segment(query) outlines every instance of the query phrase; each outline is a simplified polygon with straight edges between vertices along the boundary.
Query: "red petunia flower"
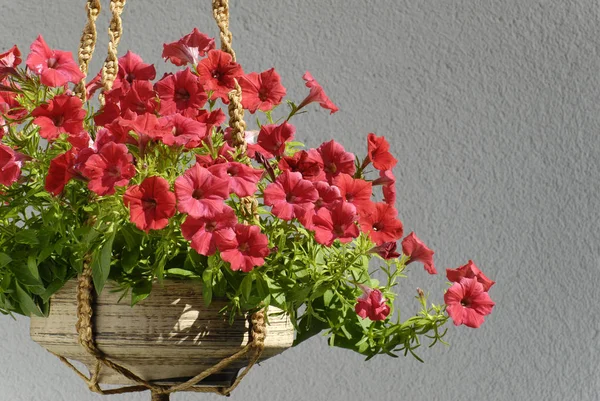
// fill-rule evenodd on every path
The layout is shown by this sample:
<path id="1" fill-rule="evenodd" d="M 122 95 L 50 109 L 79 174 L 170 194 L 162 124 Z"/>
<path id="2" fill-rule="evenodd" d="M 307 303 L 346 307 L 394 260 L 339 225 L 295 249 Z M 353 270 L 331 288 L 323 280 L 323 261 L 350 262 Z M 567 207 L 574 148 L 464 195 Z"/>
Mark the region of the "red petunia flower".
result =
<path id="1" fill-rule="evenodd" d="M 385 137 L 377 137 L 374 133 L 369 133 L 367 138 L 368 144 L 368 153 L 367 160 L 373 163 L 374 167 L 379 170 L 391 170 L 396 165 L 398 160 L 393 157 L 389 150 L 390 146 Z"/>
<path id="2" fill-rule="evenodd" d="M 58 156 L 51 160 L 50 165 L 44 186 L 45 190 L 55 196 L 59 195 L 63 191 L 65 186 L 76 174 L 74 167 L 76 159 L 76 154 L 74 149 L 72 149 Z"/>
<path id="3" fill-rule="evenodd" d="M 225 205 L 222 211 L 211 218 L 206 217 L 196 218 L 188 216 L 181 226 L 181 231 L 183 236 L 186 240 L 191 241 L 191 247 L 197 252 L 202 255 L 209 256 L 215 253 L 216 249 L 229 249 L 237 246 L 234 228 L 238 222 L 234 210 Z"/>
<path id="4" fill-rule="evenodd" d="M 308 151 L 302 150 L 297 152 L 292 156 L 283 156 L 279 162 L 279 168 L 282 170 L 289 170 L 293 172 L 300 172 L 303 178 L 315 183 L 321 181 L 326 181 L 326 176 L 324 170 L 323 160 L 319 152 L 315 149 L 309 149 Z"/>
<path id="5" fill-rule="evenodd" d="M 43 104 L 39 106 L 32 111 L 32 116 L 36 118 L 32 122 L 40 127 L 40 136 L 50 141 L 57 139 L 61 133 L 68 133 L 72 135 L 78 135 L 83 129 L 83 123 L 86 113 L 82 106 L 82 101 L 77 97 L 64 94 L 55 96 L 48 104 Z"/>
<path id="6" fill-rule="evenodd" d="M 236 244 L 232 248 L 221 251 L 221 256 L 223 260 L 230 263 L 230 268 L 234 271 L 242 270 L 244 272 L 249 272 L 255 267 L 262 266 L 265 262 L 264 258 L 269 255 L 268 240 L 266 235 L 261 232 L 260 227 L 252 225 L 237 224 L 235 228 L 236 240 Z"/>
<path id="7" fill-rule="evenodd" d="M 212 155 L 209 154 L 205 155 L 196 155 L 196 163 L 203 167 L 207 168 L 213 165 L 218 164 L 232 162 L 234 161 L 233 154 L 236 150 L 230 146 L 225 142 L 222 147 L 218 149 L 216 158 L 213 159 Z"/>
<path id="8" fill-rule="evenodd" d="M 31 44 L 30 53 L 26 61 L 27 67 L 41 77 L 41 83 L 47 86 L 54 87 L 59 87 L 64 85 L 69 82 L 76 83 L 83 79 L 84 75 L 80 70 L 77 64 L 74 60 L 71 52 L 50 49 L 41 35 Z"/>
<path id="9" fill-rule="evenodd" d="M 201 32 L 195 27 L 190 34 L 186 35 L 177 41 L 167 44 L 163 44 L 162 58 L 169 61 L 178 67 L 190 63 L 195 66 L 197 65 L 200 58 L 206 55 L 207 52 L 215 48 L 215 40 Z"/>
<path id="10" fill-rule="evenodd" d="M 167 226 L 169 220 L 175 213 L 175 206 L 176 202 L 175 195 L 170 189 L 170 185 L 166 179 L 156 176 L 152 176 L 144 179 L 140 185 L 134 185 L 128 188 L 123 196 L 123 200 L 126 207 L 130 208 L 130 220 L 135 224 L 138 229 L 148 232 L 151 230 L 159 230 Z"/>
<path id="11" fill-rule="evenodd" d="M 303 179 L 300 173 L 285 171 L 277 178 L 276 182 L 269 184 L 264 191 L 264 201 L 266 205 L 272 206 L 272 213 L 276 216 L 283 220 L 290 220 L 293 218 L 304 218 L 314 207 L 314 203 L 318 198 L 318 193 L 311 182 Z"/>
<path id="12" fill-rule="evenodd" d="M 126 54 L 118 59 L 118 72 L 112 87 L 114 90 L 125 86 L 126 91 L 134 81 L 149 81 L 155 79 L 156 75 L 156 70 L 153 64 L 145 64 L 140 56 L 128 50 Z M 99 72 L 94 79 L 87 84 L 86 87 L 88 94 L 88 98 L 92 97 L 95 91 L 103 87 L 101 80 L 101 72 Z"/>
<path id="13" fill-rule="evenodd" d="M 386 242 L 396 241 L 402 237 L 403 233 L 403 226 L 400 220 L 396 219 L 397 211 L 394 207 L 383 202 L 373 203 L 370 208 L 365 208 L 362 212 L 359 219 L 362 232 L 367 233 L 371 239 L 376 245 L 380 245 Z"/>
<path id="14" fill-rule="evenodd" d="M 487 292 L 496 282 L 486 277 L 474 263 L 471 259 L 468 263 L 456 269 L 446 269 L 447 277 L 449 281 L 454 282 L 459 282 L 463 278 L 476 278 L 478 282 L 483 285 L 483 290 Z"/>
<path id="15" fill-rule="evenodd" d="M 135 175 L 136 171 L 133 161 L 133 156 L 128 151 L 127 147 L 123 144 L 117 144 L 112 142 L 105 145 L 99 150 L 97 154 L 91 155 L 82 168 L 83 175 L 89 179 L 88 188 L 100 196 L 115 194 L 115 186 L 126 186 L 131 178 Z"/>
<path id="16" fill-rule="evenodd" d="M 468 278 L 464 277 L 450 287 L 444 295 L 444 301 L 447 305 L 446 310 L 456 326 L 463 324 L 472 328 L 479 328 L 484 321 L 484 317 L 490 314 L 495 304 L 484 290 L 483 285 L 478 282 L 476 278 Z"/>
<path id="17" fill-rule="evenodd" d="M 222 102 L 229 104 L 228 93 L 235 88 L 235 80 L 241 77 L 244 73 L 242 67 L 232 60 L 232 56 L 222 50 L 209 50 L 207 58 L 201 60 L 197 67 L 197 71 L 201 81 L 204 86 L 205 90 L 213 92 L 211 99 L 221 98 Z"/>
<path id="18" fill-rule="evenodd" d="M 205 168 L 197 164 L 185 171 L 184 175 L 177 178 L 175 182 L 175 191 L 178 202 L 178 210 L 183 213 L 186 213 L 193 217 L 198 218 L 206 217 L 211 218 L 222 212 L 225 205 L 224 201 L 229 195 L 229 184 L 228 180 L 217 177 L 211 173 Z"/>
<path id="19" fill-rule="evenodd" d="M 351 176 L 342 172 L 333 179 L 333 185 L 339 188 L 342 198 L 346 201 L 355 205 L 359 214 L 360 214 L 363 209 L 368 209 L 371 205 L 372 187 L 371 183 L 361 179 L 355 179 Z"/>
<path id="20" fill-rule="evenodd" d="M 336 204 L 344 200 L 339 188 L 337 186 L 331 185 L 324 181 L 313 182 L 315 188 L 318 192 L 319 198 L 314 202 L 316 212 L 323 207 L 330 209 Z"/>
<path id="21" fill-rule="evenodd" d="M 360 286 L 363 291 L 363 295 L 357 299 L 357 303 L 355 306 L 355 311 L 357 315 L 364 319 L 368 317 L 371 321 L 380 321 L 386 319 L 390 312 L 390 307 L 387 305 L 386 300 L 379 289 L 372 289 L 363 285 Z"/>
<path id="22" fill-rule="evenodd" d="M 207 125 L 208 129 L 212 129 L 213 126 L 218 126 L 225 122 L 226 117 L 223 111 L 219 108 L 211 112 L 207 110 L 203 109 L 199 110 L 196 116 L 195 115 L 196 120 Z"/>
<path id="23" fill-rule="evenodd" d="M 3 144 L 0 144 L 0 184 L 7 186 L 11 186 L 18 179 L 21 174 L 21 162 L 17 160 L 17 156 L 13 149 Z"/>
<path id="24" fill-rule="evenodd" d="M 397 242 L 386 242 L 370 249 L 369 253 L 376 253 L 384 259 L 388 260 L 391 259 L 397 258 L 401 255 L 396 251 L 397 247 Z"/>
<path id="25" fill-rule="evenodd" d="M 205 105 L 208 98 L 200 81 L 187 67 L 184 71 L 179 71 L 174 74 L 167 74 L 159 81 L 155 84 L 155 88 L 161 101 L 160 108 L 160 112 L 163 116 L 176 113 L 183 113 L 189 109 L 198 109 Z"/>
<path id="26" fill-rule="evenodd" d="M 21 55 L 20 51 L 15 44 L 11 49 L 6 52 L 0 54 L 0 81 L 7 75 L 11 74 L 15 72 L 15 68 L 22 62 Z"/>
<path id="27" fill-rule="evenodd" d="M 422 262 L 426 271 L 430 274 L 437 274 L 433 260 L 434 251 L 430 249 L 412 232 L 402 240 L 402 252 L 410 258 L 407 264 L 417 261 Z"/>
<path id="28" fill-rule="evenodd" d="M 306 82 L 306 87 L 310 88 L 309 94 L 300 104 L 297 108 L 298 110 L 309 104 L 313 102 L 318 102 L 320 106 L 331 111 L 330 114 L 337 112 L 339 110 L 337 106 L 330 100 L 319 83 L 313 78 L 311 74 L 307 71 L 303 76 L 303 78 Z"/>
<path id="29" fill-rule="evenodd" d="M 193 119 L 185 117 L 180 114 L 175 114 L 165 117 L 164 117 L 159 120 L 165 129 L 170 130 L 162 134 L 162 142 L 169 146 L 184 146 L 189 149 L 192 149 L 198 147 L 206 136 L 210 134 L 210 132 L 205 124 L 199 122 Z"/>
<path id="30" fill-rule="evenodd" d="M 396 179 L 391 170 L 380 170 L 380 176 L 381 177 L 371 182 L 373 186 L 382 185 L 382 192 L 384 197 L 384 201 L 390 205 L 394 205 L 396 200 L 396 186 L 395 188 Z"/>
<path id="31" fill-rule="evenodd" d="M 234 193 L 239 197 L 244 197 L 249 196 L 255 193 L 257 189 L 257 184 L 263 174 L 263 170 L 254 168 L 238 162 L 230 162 L 215 164 L 207 169 L 216 176 L 225 179 L 229 181 L 230 193 Z"/>
<path id="32" fill-rule="evenodd" d="M 333 140 L 323 143 L 317 150 L 323 160 L 324 168 L 327 180 L 331 183 L 333 178 L 341 173 L 345 173 L 353 176 L 356 170 L 355 163 L 355 157 L 351 152 L 346 152 L 342 145 Z"/>
<path id="33" fill-rule="evenodd" d="M 330 208 L 320 208 L 312 218 L 312 229 L 315 233 L 315 240 L 319 243 L 326 246 L 331 246 L 335 239 L 339 239 L 341 243 L 347 243 L 358 237 L 360 233 L 356 223 L 357 215 L 355 206 L 347 202 L 339 202 Z"/>
<path id="34" fill-rule="evenodd" d="M 282 99 L 286 94 L 286 90 L 281 83 L 280 75 L 272 68 L 259 74 L 255 72 L 240 77 L 239 84 L 242 90 L 242 106 L 251 113 L 255 113 L 257 109 L 263 111 L 269 111 L 275 106 L 281 103 Z"/>
<path id="35" fill-rule="evenodd" d="M 159 104 L 156 93 L 151 82 L 144 80 L 137 80 L 122 90 L 118 89 L 111 90 L 111 92 L 118 91 L 115 93 L 120 93 L 119 100 L 120 115 L 122 116 L 129 110 L 137 114 L 152 113 L 156 112 Z M 109 100 L 109 96 L 107 94 L 107 104 Z M 106 113 L 106 105 L 104 109 Z"/>
<path id="36" fill-rule="evenodd" d="M 13 92 L 5 91 L 0 91 L 0 114 L 12 120 L 20 120 L 28 115 L 28 110 L 21 105 L 17 99 L 17 93 Z M 0 81 L 0 85 L 5 83 L 8 84 L 5 80 L 4 82 Z"/>
<path id="37" fill-rule="evenodd" d="M 264 154 L 267 158 L 284 155 L 286 143 L 287 142 L 293 139 L 295 132 L 295 127 L 287 122 L 285 122 L 279 125 L 267 124 L 262 126 L 258 135 L 257 144 L 269 154 Z"/>

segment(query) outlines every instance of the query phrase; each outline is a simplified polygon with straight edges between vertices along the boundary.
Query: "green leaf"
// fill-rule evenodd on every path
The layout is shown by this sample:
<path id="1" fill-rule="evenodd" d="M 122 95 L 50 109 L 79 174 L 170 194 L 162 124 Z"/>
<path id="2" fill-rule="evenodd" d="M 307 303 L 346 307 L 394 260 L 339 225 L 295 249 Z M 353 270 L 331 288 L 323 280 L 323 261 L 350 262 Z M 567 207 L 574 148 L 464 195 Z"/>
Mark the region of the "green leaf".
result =
<path id="1" fill-rule="evenodd" d="M 47 303 L 52 295 L 57 291 L 64 286 L 64 281 L 57 279 L 56 279 L 49 284 L 44 293 L 40 294 L 40 296 L 45 303 Z"/>
<path id="2" fill-rule="evenodd" d="M 28 245 L 38 245 L 39 243 L 38 234 L 37 230 L 28 229 L 18 231 L 14 238 L 16 243 Z"/>
<path id="3" fill-rule="evenodd" d="M 16 293 L 15 291 L 16 298 L 23 312 L 26 316 L 30 316 L 31 314 L 42 317 L 44 316 L 43 313 L 32 298 L 29 293 L 22 288 L 17 282 L 16 285 Z"/>
<path id="4" fill-rule="evenodd" d="M 179 268 L 171 268 L 166 271 L 167 275 L 173 275 L 187 278 L 196 279 L 202 278 L 198 275 L 188 270 Z"/>
<path id="5" fill-rule="evenodd" d="M 212 290 L 213 272 L 211 269 L 207 269 L 203 272 L 202 276 L 203 284 L 203 290 L 202 288 L 204 301 L 206 306 L 210 305 L 210 304 L 212 300 Z"/>
<path id="6" fill-rule="evenodd" d="M 131 305 L 132 307 L 139 302 L 147 298 L 151 292 L 152 286 L 152 282 L 148 280 L 143 281 L 139 282 L 134 286 L 132 288 L 132 294 Z"/>
<path id="7" fill-rule="evenodd" d="M 4 253 L 0 253 L 0 268 L 4 267 L 12 261 L 12 258 L 8 255 Z"/>
<path id="8" fill-rule="evenodd" d="M 27 267 L 30 273 L 36 280 L 41 282 L 40 274 L 39 274 L 36 255 L 31 254 L 28 256 L 27 263 Z"/>
<path id="9" fill-rule="evenodd" d="M 112 258 L 112 247 L 115 237 L 115 233 L 113 232 L 106 241 L 99 252 L 94 252 L 92 264 L 92 275 L 95 288 L 97 293 L 100 294 L 110 273 L 110 266 Z"/>
<path id="10" fill-rule="evenodd" d="M 131 273 L 138 264 L 139 256 L 139 248 L 134 248 L 127 251 L 123 251 L 121 254 L 121 265 L 123 269 L 126 273 Z"/>
<path id="11" fill-rule="evenodd" d="M 323 295 L 323 300 L 325 307 L 329 307 L 329 306 L 334 294 L 332 290 L 330 289 L 328 289 Z"/>
<path id="12" fill-rule="evenodd" d="M 252 284 L 254 279 L 252 274 L 247 274 L 244 278 L 241 283 L 240 288 L 243 300 L 248 301 L 249 301 L 252 288 Z"/>

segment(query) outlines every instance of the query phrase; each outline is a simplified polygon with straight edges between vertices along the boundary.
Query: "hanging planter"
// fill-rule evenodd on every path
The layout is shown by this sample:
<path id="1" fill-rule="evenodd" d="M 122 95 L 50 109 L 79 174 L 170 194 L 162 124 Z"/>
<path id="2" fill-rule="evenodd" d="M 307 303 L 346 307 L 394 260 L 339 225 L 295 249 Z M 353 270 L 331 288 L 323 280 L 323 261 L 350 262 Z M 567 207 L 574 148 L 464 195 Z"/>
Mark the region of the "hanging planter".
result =
<path id="1" fill-rule="evenodd" d="M 196 29 L 179 40 L 164 45 L 161 57 L 181 69 L 156 80 L 156 68 L 131 52 L 117 58 L 125 1 L 111 0 L 108 54 L 101 72 L 86 85 L 88 65 L 94 51 L 100 0 L 87 0 L 87 18 L 76 65 L 70 53 L 50 48 L 41 35 L 33 42 L 23 70 L 20 50 L 16 46 L 0 55 L 0 247 L 0 312 L 31 316 L 31 337 L 57 356 L 85 380 L 92 391 L 105 394 L 150 390 L 154 400 L 165 400 L 176 391 L 211 391 L 227 396 L 257 361 L 264 360 L 321 332 L 328 336 L 330 345 L 350 349 L 370 358 L 379 354 L 415 356 L 424 336 L 441 343 L 449 317 L 458 325 L 478 328 L 495 305 L 487 293 L 493 284 L 472 262 L 445 272 L 451 287 L 433 304 L 419 288 L 407 321 L 394 317 L 395 288 L 412 262 L 418 262 L 432 275 L 436 274 L 432 251 L 413 231 L 406 236 L 395 206 L 396 193 L 393 169 L 397 162 L 385 137 L 368 133 L 365 157 L 356 156 L 332 139 L 315 148 L 303 149 L 292 122 L 316 104 L 334 114 L 338 108 L 308 71 L 302 76 L 309 92 L 301 102 L 285 101 L 286 91 L 276 70 L 245 73 L 232 48 L 227 0 L 213 0 L 213 13 L 220 31 L 221 50 L 215 49 L 215 40 Z M 89 376 L 80 372 L 69 360 L 81 361 L 89 368 Z M 250 113 L 256 125 L 247 129 L 244 113 Z M 103 384 L 122 384 L 122 388 L 104 389 Z M 97 92 L 101 108 L 96 109 L 92 100 Z"/>

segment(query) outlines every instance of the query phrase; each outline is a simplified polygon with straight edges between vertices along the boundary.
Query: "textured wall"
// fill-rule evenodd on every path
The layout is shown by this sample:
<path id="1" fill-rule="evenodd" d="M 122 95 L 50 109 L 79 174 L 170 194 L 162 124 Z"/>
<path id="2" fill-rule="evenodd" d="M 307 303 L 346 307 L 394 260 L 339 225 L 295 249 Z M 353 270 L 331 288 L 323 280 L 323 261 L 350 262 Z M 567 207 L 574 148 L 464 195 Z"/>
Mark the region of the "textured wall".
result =
<path id="1" fill-rule="evenodd" d="M 452 346 L 423 349 L 424 365 L 411 358 L 378 358 L 366 363 L 358 355 L 330 348 L 318 337 L 254 369 L 230 399 L 235 400 L 541 400 L 596 400 L 600 398 L 599 355 L 600 312 L 597 306 L 600 281 L 600 139 L 600 73 L 600 6 L 594 0 L 490 0 L 412 1 L 232 0 L 234 46 L 246 71 L 262 71 L 275 65 L 292 99 L 301 99 L 306 92 L 300 76 L 309 69 L 341 109 L 335 116 L 313 107 L 309 116 L 297 119 L 297 136 L 312 147 L 333 136 L 363 155 L 368 131 L 387 136 L 400 163 L 396 169 L 400 185 L 398 207 L 407 231 L 415 230 L 436 252 L 438 270 L 458 266 L 471 258 L 498 283 L 490 293 L 498 306 L 480 330 L 450 327 L 447 339 Z M 0 400 L 101 400 L 53 357 L 28 340 L 28 320 L 4 317 L 0 326 Z M 166 65 L 159 59 L 163 42 L 175 40 L 195 27 L 213 35 L 217 32 L 210 15 L 209 1 L 130 1 L 125 8 L 121 54 L 131 48 L 164 72 Z M 83 1 L 67 0 L 24 2 L 1 0 L 0 50 L 16 44 L 24 51 L 40 32 L 52 47 L 75 51 L 84 20 Z M 416 286 L 432 289 L 432 300 L 441 301 L 444 276 L 429 277 L 416 265 L 402 284 L 409 302 Z M 99 21 L 99 52 L 105 53 L 107 8 Z M 214 396 L 176 394 L 174 400 L 218 399 Z M 115 396 L 113 400 L 146 400 L 146 395 Z M 94 58 L 92 72 L 99 69 L 101 56 Z"/>

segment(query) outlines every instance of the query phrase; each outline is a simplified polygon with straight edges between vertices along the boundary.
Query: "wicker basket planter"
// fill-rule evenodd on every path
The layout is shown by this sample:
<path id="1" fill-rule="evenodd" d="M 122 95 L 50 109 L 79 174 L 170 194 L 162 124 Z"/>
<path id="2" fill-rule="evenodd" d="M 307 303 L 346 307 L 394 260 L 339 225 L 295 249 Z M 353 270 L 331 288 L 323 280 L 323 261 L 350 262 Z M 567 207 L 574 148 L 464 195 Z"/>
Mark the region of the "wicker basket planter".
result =
<path id="1" fill-rule="evenodd" d="M 225 305 L 224 301 L 213 300 L 210 306 L 206 307 L 202 298 L 202 288 L 199 282 L 166 280 L 163 285 L 155 284 L 150 296 L 132 308 L 126 299 L 119 302 L 120 294 L 108 283 L 100 296 L 95 299 L 93 322 L 96 345 L 114 362 L 125 367 L 144 380 L 163 383 L 181 382 L 192 377 L 241 350 L 249 342 L 249 323 L 241 318 L 232 325 L 217 312 Z M 32 317 L 30 333 L 33 340 L 56 355 L 82 362 L 92 371 L 96 360 L 80 345 L 76 328 L 77 315 L 76 280 L 72 280 L 52 297 L 50 313 L 47 318 Z M 277 308 L 269 308 L 265 345 L 260 361 L 280 353 L 291 346 L 294 338 L 293 326 L 287 317 L 279 314 Z M 223 386 L 231 384 L 239 369 L 247 364 L 248 358 L 241 358 L 216 375 L 210 376 L 200 384 Z M 98 383 L 107 384 L 136 384 L 108 367 L 102 367 Z"/>

